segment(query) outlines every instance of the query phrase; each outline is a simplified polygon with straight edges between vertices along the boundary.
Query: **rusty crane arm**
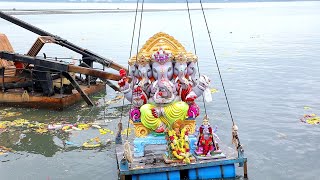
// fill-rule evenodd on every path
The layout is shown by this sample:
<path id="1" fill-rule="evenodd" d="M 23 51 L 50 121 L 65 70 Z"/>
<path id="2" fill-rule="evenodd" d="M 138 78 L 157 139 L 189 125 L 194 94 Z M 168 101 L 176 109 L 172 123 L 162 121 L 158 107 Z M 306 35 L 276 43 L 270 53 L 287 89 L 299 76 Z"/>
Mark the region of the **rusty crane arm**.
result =
<path id="1" fill-rule="evenodd" d="M 16 62 L 20 62 L 32 64 L 43 67 L 50 70 L 61 72 L 74 72 L 93 76 L 98 77 L 103 79 L 107 79 L 117 81 L 121 79 L 119 75 L 89 68 L 72 65 L 67 64 L 60 62 L 55 61 L 41 58 L 28 56 L 15 53 L 12 53 L 4 51 L 0 51 L 0 59 L 4 59 Z"/>

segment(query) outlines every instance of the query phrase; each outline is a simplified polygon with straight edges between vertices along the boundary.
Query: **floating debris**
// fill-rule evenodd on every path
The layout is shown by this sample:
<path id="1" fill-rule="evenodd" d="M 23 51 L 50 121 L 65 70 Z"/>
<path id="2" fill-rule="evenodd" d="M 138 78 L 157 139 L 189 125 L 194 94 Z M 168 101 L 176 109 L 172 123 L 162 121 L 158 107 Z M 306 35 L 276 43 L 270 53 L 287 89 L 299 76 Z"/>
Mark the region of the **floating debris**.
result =
<path id="1" fill-rule="evenodd" d="M 101 126 L 94 124 L 91 126 L 98 129 L 101 129 Z"/>
<path id="2" fill-rule="evenodd" d="M 121 133 L 122 135 L 126 135 L 126 134 L 130 135 L 132 130 L 132 128 L 128 128 L 124 129 Z"/>
<path id="3" fill-rule="evenodd" d="M 19 138 L 20 140 L 25 138 L 27 136 L 24 134 L 20 134 Z"/>
<path id="4" fill-rule="evenodd" d="M 19 116 L 23 114 L 19 112 L 9 112 L 2 110 L 0 112 L 0 116 L 4 118 L 12 117 L 17 116 Z"/>
<path id="5" fill-rule="evenodd" d="M 73 125 L 69 126 L 71 125 L 64 125 L 66 126 L 62 127 L 62 130 L 66 132 L 68 132 L 72 130 L 74 129 L 72 129 Z"/>
<path id="6" fill-rule="evenodd" d="M 63 125 L 61 124 L 49 124 L 48 126 L 48 130 L 57 130 L 62 129 Z"/>
<path id="7" fill-rule="evenodd" d="M 115 98 L 110 100 L 105 103 L 108 104 L 112 104 L 116 103 L 120 100 L 124 98 L 124 96 L 122 95 L 117 95 Z"/>
<path id="8" fill-rule="evenodd" d="M 278 138 L 281 139 L 287 139 L 287 135 L 283 133 L 280 133 L 280 131 L 277 135 Z"/>
<path id="9" fill-rule="evenodd" d="M 0 121 L 0 129 L 3 131 L 7 129 L 13 130 L 18 128 L 23 130 L 34 131 L 40 133 L 44 133 L 50 131 L 56 131 L 61 130 L 65 132 L 68 132 L 74 130 L 78 131 L 87 130 L 90 128 L 98 129 L 101 134 L 105 134 L 109 132 L 111 134 L 113 134 L 113 130 L 112 132 L 111 130 L 106 128 L 102 128 L 101 126 L 96 123 L 79 123 L 73 124 L 65 122 L 66 123 L 60 123 L 62 122 L 56 123 L 48 123 L 50 124 L 35 122 L 29 122 L 28 120 L 24 119 L 16 119 L 18 120 L 10 121 Z"/>
<path id="10" fill-rule="evenodd" d="M 101 99 L 106 97 L 104 96 L 95 96 L 92 98 L 97 99 Z"/>
<path id="11" fill-rule="evenodd" d="M 211 88 L 210 91 L 212 94 L 219 92 L 217 89 L 213 88 Z"/>
<path id="12" fill-rule="evenodd" d="M 93 138 L 89 140 L 82 144 L 84 145 L 81 145 L 85 148 L 96 148 L 101 146 L 101 144 L 102 146 L 101 141 L 99 137 L 94 137 L 96 138 Z"/>
<path id="13" fill-rule="evenodd" d="M 7 152 L 12 152 L 14 151 L 10 148 L 4 147 L 5 146 L 0 146 L 0 155 L 3 155 L 9 153 Z"/>
<path id="14" fill-rule="evenodd" d="M 308 106 L 304 106 L 305 111 L 306 110 L 310 109 L 312 108 Z"/>
<path id="15" fill-rule="evenodd" d="M 14 120 L 11 124 L 11 126 L 17 127 L 21 127 L 21 126 L 29 124 L 29 121 L 24 119 L 16 119 L 18 120 Z"/>
<path id="16" fill-rule="evenodd" d="M 109 131 L 111 134 L 111 130 L 106 128 L 102 128 L 100 129 L 99 130 L 100 134 L 103 135 L 108 133 Z"/>
<path id="17" fill-rule="evenodd" d="M 81 129 L 74 126 L 73 125 L 72 129 L 77 131 L 81 131 Z"/>
<path id="18" fill-rule="evenodd" d="M 44 128 L 43 128 L 36 129 L 36 132 L 40 134 L 42 134 L 48 132 L 48 129 Z"/>
<path id="19" fill-rule="evenodd" d="M 78 128 L 82 130 L 86 130 L 90 128 L 90 125 L 88 124 L 78 124 L 77 127 Z"/>
<path id="20" fill-rule="evenodd" d="M 228 68 L 227 71 L 234 71 L 234 68 Z"/>
<path id="21" fill-rule="evenodd" d="M 300 119 L 301 121 L 302 122 L 314 125 L 316 124 L 320 124 L 320 117 L 319 117 L 315 114 L 305 114 L 303 118 Z"/>
<path id="22" fill-rule="evenodd" d="M 85 142 L 74 142 L 74 138 L 72 141 L 67 141 L 68 138 L 63 136 L 68 136 L 73 134 L 73 137 L 79 136 L 80 132 L 69 133 L 71 131 L 83 131 L 91 129 L 103 135 L 107 134 L 114 135 L 113 131 L 107 128 L 101 128 L 105 126 L 96 122 L 80 122 L 73 124 L 66 121 L 58 122 L 54 121 L 49 123 L 42 123 L 35 121 L 27 121 L 29 120 L 19 118 L 13 121 L 0 121 L 0 133 L 8 132 L 12 134 L 18 133 L 18 141 L 16 141 L 15 145 L 21 145 L 22 138 L 24 142 L 30 142 L 30 138 L 26 138 L 30 132 L 40 135 L 44 134 L 49 135 L 53 135 L 56 137 L 64 137 L 60 140 L 62 140 L 64 147 L 66 146 L 78 148 L 85 148 L 89 149 L 107 145 L 113 143 L 110 139 L 102 142 L 99 137 L 93 138 Z M 8 149 L 2 148 L 0 150 L 0 155 L 8 154 Z M 131 129 L 125 129 L 122 133 L 131 133 Z M 67 131 L 68 133 L 63 133 Z"/>
<path id="23" fill-rule="evenodd" d="M 66 146 L 67 145 L 70 145 L 75 146 L 76 144 L 72 142 L 68 141 L 65 141 Z"/>
<path id="24" fill-rule="evenodd" d="M 11 126 L 11 121 L 1 121 L 0 124 L 0 129 L 4 129 L 10 126 Z"/>

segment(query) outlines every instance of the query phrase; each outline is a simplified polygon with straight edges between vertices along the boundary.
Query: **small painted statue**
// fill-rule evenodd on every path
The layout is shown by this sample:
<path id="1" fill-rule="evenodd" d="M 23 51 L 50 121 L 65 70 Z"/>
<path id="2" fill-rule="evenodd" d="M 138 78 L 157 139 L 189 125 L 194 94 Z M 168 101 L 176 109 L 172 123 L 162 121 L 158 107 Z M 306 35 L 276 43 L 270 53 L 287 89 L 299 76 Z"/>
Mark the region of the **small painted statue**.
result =
<path id="1" fill-rule="evenodd" d="M 197 155 L 206 156 L 211 156 L 216 150 L 217 154 L 219 151 L 219 147 L 215 140 L 213 130 L 206 116 L 203 121 L 203 123 L 199 128 L 199 132 L 197 146 L 196 153 Z"/>

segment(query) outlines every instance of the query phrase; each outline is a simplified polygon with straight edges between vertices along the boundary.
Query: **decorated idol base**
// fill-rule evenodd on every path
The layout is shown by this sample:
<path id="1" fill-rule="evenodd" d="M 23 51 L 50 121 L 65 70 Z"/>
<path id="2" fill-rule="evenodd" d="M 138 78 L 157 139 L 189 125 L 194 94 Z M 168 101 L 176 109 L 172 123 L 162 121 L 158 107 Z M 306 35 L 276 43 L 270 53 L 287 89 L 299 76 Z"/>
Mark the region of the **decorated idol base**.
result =
<path id="1" fill-rule="evenodd" d="M 203 151 L 199 150 L 195 150 L 197 151 L 194 151 L 194 153 L 197 159 L 206 160 L 213 159 L 217 159 L 226 158 L 226 155 L 220 150 L 215 151 L 211 151 L 209 154 L 205 155 L 203 155 Z"/>
<path id="2" fill-rule="evenodd" d="M 167 153 L 166 152 L 163 156 L 164 160 L 164 162 L 168 164 L 175 163 L 181 163 L 188 164 L 192 163 L 196 161 L 196 159 L 191 153 L 190 156 L 187 158 L 182 160 L 180 159 L 175 158 L 171 158 L 169 154 Z"/>

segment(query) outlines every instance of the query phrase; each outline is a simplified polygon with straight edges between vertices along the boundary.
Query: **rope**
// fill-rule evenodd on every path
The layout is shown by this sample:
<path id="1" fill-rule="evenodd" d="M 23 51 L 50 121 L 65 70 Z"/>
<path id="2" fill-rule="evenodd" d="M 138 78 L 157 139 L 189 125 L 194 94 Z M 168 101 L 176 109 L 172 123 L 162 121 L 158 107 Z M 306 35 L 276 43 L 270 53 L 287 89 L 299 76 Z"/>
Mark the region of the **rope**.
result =
<path id="1" fill-rule="evenodd" d="M 193 43 L 194 49 L 194 54 L 197 55 L 197 53 L 196 48 L 194 35 L 192 23 L 190 12 L 189 4 L 188 0 L 186 0 L 188 13 L 189 18 L 189 22 L 192 36 Z M 203 95 L 202 97 L 203 103 L 206 117 L 208 117 L 207 114 L 207 110 L 205 100 Z M 200 79 L 200 70 L 199 65 L 197 60 L 197 67 L 199 79 Z"/>
<path id="2" fill-rule="evenodd" d="M 133 46 L 134 34 L 135 34 L 136 22 L 138 10 L 139 0 L 137 0 L 136 6 L 135 17 L 133 30 L 132 35 L 131 44 L 130 49 L 130 53 L 129 58 L 131 58 Z"/>
<path id="3" fill-rule="evenodd" d="M 205 22 L 207 30 L 211 45 L 212 51 L 214 55 L 215 60 L 219 75 L 223 90 L 227 104 L 229 112 L 233 125 L 235 125 L 231 111 L 231 110 L 227 96 L 224 85 L 222 78 L 222 77 L 219 66 L 216 56 L 215 51 L 213 45 L 212 39 L 210 33 L 208 25 L 204 11 L 203 7 L 202 0 L 200 0 L 201 8 Z"/>
<path id="4" fill-rule="evenodd" d="M 128 140 L 126 140 L 126 142 L 124 144 L 124 156 L 128 161 L 128 162 L 132 163 L 133 161 L 132 150 L 131 152 L 130 144 Z"/>
<path id="5" fill-rule="evenodd" d="M 130 48 L 129 59 L 131 58 L 133 46 L 134 37 L 136 25 L 136 22 L 138 10 L 139 0 L 137 0 L 136 7 L 135 16 L 133 28 L 132 35 L 131 43 Z M 124 106 L 125 98 L 123 97 L 122 105 L 121 110 L 120 122 L 118 123 L 122 123 L 123 114 Z M 134 81 L 134 75 L 132 78 L 132 84 Z M 129 122 L 128 120 L 127 126 L 129 129 Z M 129 64 L 128 63 L 127 69 L 129 70 L 130 66 L 129 68 Z M 127 140 L 128 138 L 128 133 L 127 134 Z M 128 132 L 128 130 L 126 131 Z"/>
<path id="6" fill-rule="evenodd" d="M 140 16 L 141 14 L 140 18 L 139 31 L 138 36 L 137 49 L 136 48 L 137 52 L 136 50 L 137 54 L 137 58 L 138 58 L 138 54 L 140 41 L 141 31 L 142 21 L 144 6 L 144 0 L 142 0 L 142 4 L 141 11 Z"/>

